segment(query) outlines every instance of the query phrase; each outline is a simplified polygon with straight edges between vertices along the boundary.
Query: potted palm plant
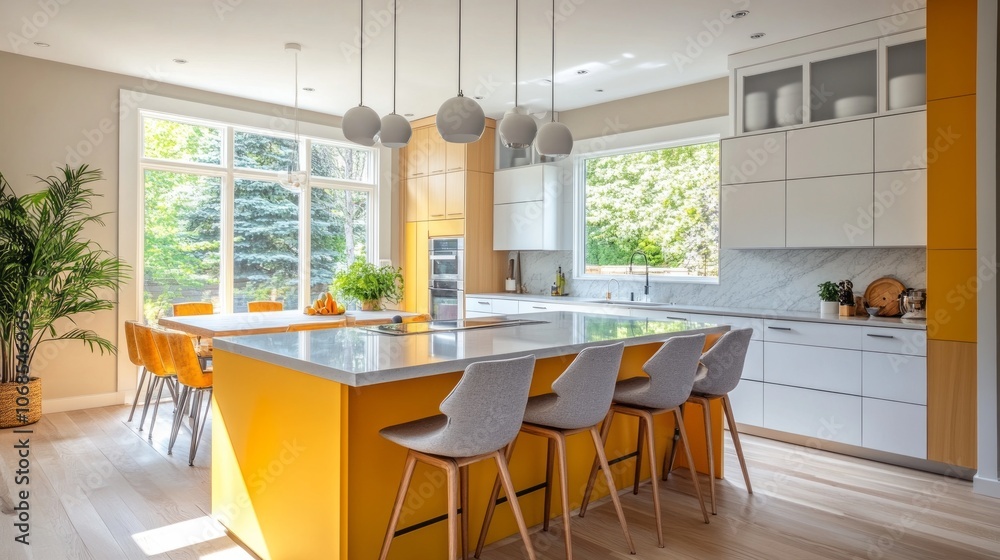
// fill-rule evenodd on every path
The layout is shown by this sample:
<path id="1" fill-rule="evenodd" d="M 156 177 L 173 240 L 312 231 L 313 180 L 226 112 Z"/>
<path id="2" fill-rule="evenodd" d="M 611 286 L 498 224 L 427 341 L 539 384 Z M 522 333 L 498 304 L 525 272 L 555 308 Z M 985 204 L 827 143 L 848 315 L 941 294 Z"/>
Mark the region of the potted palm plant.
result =
<path id="1" fill-rule="evenodd" d="M 127 265 L 84 235 L 84 229 L 93 225 L 103 225 L 103 214 L 92 214 L 92 199 L 99 196 L 86 185 L 101 179 L 101 172 L 83 165 L 76 169 L 64 167 L 60 175 L 37 179 L 47 187 L 38 192 L 17 197 L 0 173 L 0 429 L 38 421 L 41 415 L 41 379 L 29 375 L 31 360 L 40 346 L 53 341 L 80 341 L 94 351 L 115 353 L 113 343 L 92 330 L 76 327 L 75 318 L 82 314 L 113 309 L 113 296 L 126 276 Z"/>
<path id="2" fill-rule="evenodd" d="M 827 281 L 818 285 L 818 294 L 820 298 L 820 313 L 823 315 L 837 315 L 839 311 L 839 288 L 837 284 L 831 281 Z"/>
<path id="3" fill-rule="evenodd" d="M 358 302 L 362 310 L 381 310 L 383 302 L 399 303 L 403 296 L 403 278 L 399 269 L 388 265 L 382 266 L 377 266 L 360 257 L 344 271 L 335 276 L 332 286 L 332 291 L 336 293 L 338 300 L 348 300 Z"/>

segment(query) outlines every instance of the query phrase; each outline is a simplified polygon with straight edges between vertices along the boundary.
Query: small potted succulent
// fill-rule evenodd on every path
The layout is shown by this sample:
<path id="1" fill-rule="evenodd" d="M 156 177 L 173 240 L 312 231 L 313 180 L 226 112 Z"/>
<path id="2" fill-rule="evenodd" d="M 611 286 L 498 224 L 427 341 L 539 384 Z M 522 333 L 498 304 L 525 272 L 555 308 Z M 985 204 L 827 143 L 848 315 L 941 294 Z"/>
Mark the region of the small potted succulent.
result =
<path id="1" fill-rule="evenodd" d="M 843 280 L 838 284 L 839 307 L 839 316 L 855 316 L 856 312 L 856 302 L 853 290 L 853 283 L 849 280 Z"/>
<path id="2" fill-rule="evenodd" d="M 820 313 L 823 315 L 834 315 L 838 314 L 839 300 L 839 289 L 837 284 L 831 281 L 827 281 L 818 285 L 818 294 L 820 298 Z"/>

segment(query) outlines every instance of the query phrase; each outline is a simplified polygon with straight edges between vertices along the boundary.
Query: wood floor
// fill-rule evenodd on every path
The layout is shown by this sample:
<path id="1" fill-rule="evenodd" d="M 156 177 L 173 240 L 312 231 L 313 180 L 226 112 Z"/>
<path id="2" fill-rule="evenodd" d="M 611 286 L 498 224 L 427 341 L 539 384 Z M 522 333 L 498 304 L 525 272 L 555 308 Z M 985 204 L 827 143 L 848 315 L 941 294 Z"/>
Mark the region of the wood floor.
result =
<path id="1" fill-rule="evenodd" d="M 666 548 L 656 548 L 649 484 L 641 486 L 639 495 L 624 494 L 623 502 L 638 554 L 628 555 L 611 504 L 606 500 L 591 508 L 585 518 L 573 517 L 575 557 L 579 560 L 631 559 L 893 559 L 1000 559 L 1000 500 L 974 495 L 968 482 L 746 436 L 744 443 L 756 494 L 747 495 L 731 446 L 726 449 L 727 479 L 717 485 L 719 511 L 708 526 L 702 523 L 687 474 L 679 470 L 661 490 Z M 50 560 L 155 558 L 225 560 L 250 558 L 210 520 L 209 429 L 194 468 L 187 465 L 188 434 L 182 430 L 173 457 L 165 452 L 172 406 L 162 406 L 152 444 L 126 420 L 128 407 L 111 407 L 45 415 L 30 436 L 30 547 L 13 542 L 15 517 L 5 502 L 0 520 L 0 558 Z M 0 496 L 16 498 L 17 434 L 0 430 Z M 565 558 L 558 521 L 547 534 L 534 529 L 533 540 L 540 559 Z M 514 540 L 486 549 L 484 560 L 525 559 L 521 542 Z M 510 515 L 502 506 L 496 515 Z"/>

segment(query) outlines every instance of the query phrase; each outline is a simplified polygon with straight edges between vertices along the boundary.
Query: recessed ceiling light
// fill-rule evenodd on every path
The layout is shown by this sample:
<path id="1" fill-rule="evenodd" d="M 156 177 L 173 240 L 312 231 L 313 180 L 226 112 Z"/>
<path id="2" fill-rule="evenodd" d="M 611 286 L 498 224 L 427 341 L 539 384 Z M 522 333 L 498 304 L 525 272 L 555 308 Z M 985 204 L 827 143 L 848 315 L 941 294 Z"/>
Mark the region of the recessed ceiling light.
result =
<path id="1" fill-rule="evenodd" d="M 589 71 L 584 69 L 582 69 L 575 72 L 579 75 L 584 75 L 589 73 Z"/>
<path id="2" fill-rule="evenodd" d="M 632 53 L 623 53 L 622 56 L 627 59 L 630 59 L 635 58 L 635 55 Z"/>
<path id="3" fill-rule="evenodd" d="M 595 89 L 594 91 L 598 93 L 603 93 L 604 91 L 604 89 Z"/>
<path id="4" fill-rule="evenodd" d="M 51 47 L 50 46 L 50 44 L 42 42 L 34 42 L 33 44 L 36 46 L 43 48 Z"/>
<path id="5" fill-rule="evenodd" d="M 750 14 L 749 10 L 741 10 L 734 12 L 730 17 L 734 19 L 740 19 L 745 17 L 749 15 Z"/>
<path id="6" fill-rule="evenodd" d="M 188 60 L 179 58 L 172 59 L 174 63 L 183 65 L 188 63 Z"/>
<path id="7" fill-rule="evenodd" d="M 481 100 L 485 98 L 482 96 L 474 96 L 474 99 L 479 100 Z"/>
<path id="8" fill-rule="evenodd" d="M 405 112 L 404 117 L 412 117 L 415 115 L 412 113 L 406 113 Z"/>
<path id="9" fill-rule="evenodd" d="M 762 32 L 757 32 L 759 33 L 754 33 L 750 35 L 751 40 L 752 39 L 758 39 L 763 38 L 766 34 Z"/>
<path id="10" fill-rule="evenodd" d="M 308 92 L 314 92 L 315 90 L 314 88 L 310 87 L 303 87 L 302 90 Z"/>

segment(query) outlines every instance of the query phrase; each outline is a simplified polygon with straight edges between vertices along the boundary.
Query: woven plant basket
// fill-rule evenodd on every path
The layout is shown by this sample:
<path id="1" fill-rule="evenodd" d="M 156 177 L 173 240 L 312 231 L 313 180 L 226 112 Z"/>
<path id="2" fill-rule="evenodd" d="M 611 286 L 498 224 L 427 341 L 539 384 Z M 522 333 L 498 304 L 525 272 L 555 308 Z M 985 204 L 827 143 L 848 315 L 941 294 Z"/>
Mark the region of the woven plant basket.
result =
<path id="1" fill-rule="evenodd" d="M 22 395 L 17 391 L 21 384 L 15 383 L 0 383 L 0 429 L 7 428 L 14 428 L 34 423 L 40 420 L 41 416 L 42 394 L 41 379 L 37 377 L 31 377 L 27 383 L 28 395 Z M 27 408 L 26 423 L 23 418 L 18 419 L 17 408 Z M 18 400 L 19 396 L 23 405 L 24 397 L 28 399 L 27 406 L 18 406 Z"/>

